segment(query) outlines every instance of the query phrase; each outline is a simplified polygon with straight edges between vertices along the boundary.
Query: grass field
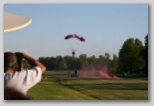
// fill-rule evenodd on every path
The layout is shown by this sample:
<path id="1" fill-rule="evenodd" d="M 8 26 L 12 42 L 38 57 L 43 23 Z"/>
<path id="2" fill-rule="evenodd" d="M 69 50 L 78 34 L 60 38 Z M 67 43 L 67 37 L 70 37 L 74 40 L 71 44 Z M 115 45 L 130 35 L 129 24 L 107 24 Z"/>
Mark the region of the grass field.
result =
<path id="1" fill-rule="evenodd" d="M 144 78 L 135 78 L 131 79 L 121 78 L 120 80 L 93 78 L 86 78 L 70 77 L 66 76 L 67 72 L 57 71 L 47 71 L 43 76 L 41 82 L 28 91 L 28 95 L 37 100 L 148 100 L 148 80 Z"/>

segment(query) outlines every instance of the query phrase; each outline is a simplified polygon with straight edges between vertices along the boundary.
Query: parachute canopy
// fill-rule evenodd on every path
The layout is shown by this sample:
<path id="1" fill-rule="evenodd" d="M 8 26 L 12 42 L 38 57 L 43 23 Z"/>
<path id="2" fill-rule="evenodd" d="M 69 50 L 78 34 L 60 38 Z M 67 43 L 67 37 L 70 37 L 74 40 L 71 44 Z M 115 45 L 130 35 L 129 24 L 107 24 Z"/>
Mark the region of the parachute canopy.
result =
<path id="1" fill-rule="evenodd" d="M 73 34 L 65 36 L 65 40 L 72 38 L 76 38 L 80 40 L 81 42 L 85 42 L 85 38 L 82 37 L 76 34 Z"/>

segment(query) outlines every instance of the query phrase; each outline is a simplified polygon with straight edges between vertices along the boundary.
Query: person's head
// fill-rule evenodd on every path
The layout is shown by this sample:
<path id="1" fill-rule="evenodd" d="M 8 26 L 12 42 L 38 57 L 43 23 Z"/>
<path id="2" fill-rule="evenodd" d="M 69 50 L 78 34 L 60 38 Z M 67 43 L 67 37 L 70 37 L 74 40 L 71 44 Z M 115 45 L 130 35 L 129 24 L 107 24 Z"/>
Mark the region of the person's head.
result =
<path id="1" fill-rule="evenodd" d="M 8 70 L 12 70 L 16 71 L 18 69 L 18 65 L 17 58 L 15 54 L 11 52 L 5 52 L 4 55 L 4 72 L 6 72 Z"/>

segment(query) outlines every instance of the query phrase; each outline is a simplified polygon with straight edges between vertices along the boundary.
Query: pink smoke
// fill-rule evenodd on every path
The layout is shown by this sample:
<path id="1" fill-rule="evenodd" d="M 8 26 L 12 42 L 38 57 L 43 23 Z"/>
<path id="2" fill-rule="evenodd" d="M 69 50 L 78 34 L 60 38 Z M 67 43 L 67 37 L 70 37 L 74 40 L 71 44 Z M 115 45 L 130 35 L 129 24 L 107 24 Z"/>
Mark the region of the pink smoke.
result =
<path id="1" fill-rule="evenodd" d="M 114 79 L 119 80 L 120 78 L 114 75 L 113 78 Z"/>
<path id="2" fill-rule="evenodd" d="M 108 74 L 105 72 L 101 72 L 100 70 L 100 77 L 102 78 L 111 79 L 112 77 Z"/>
<path id="3" fill-rule="evenodd" d="M 118 76 L 114 75 L 113 76 L 109 75 L 110 70 L 108 69 L 106 65 L 102 66 L 102 67 L 98 69 L 99 68 L 92 68 L 88 69 L 84 68 L 84 69 L 78 72 L 78 77 L 85 78 L 101 78 L 110 79 L 114 79 L 119 80 L 120 78 Z"/>

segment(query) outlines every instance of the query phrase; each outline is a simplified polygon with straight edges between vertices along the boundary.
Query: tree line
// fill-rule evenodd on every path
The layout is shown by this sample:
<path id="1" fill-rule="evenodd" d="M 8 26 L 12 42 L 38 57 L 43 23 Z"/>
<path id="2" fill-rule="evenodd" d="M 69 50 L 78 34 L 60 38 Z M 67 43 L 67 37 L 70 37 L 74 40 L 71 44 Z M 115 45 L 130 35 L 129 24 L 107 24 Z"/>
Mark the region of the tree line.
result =
<path id="1" fill-rule="evenodd" d="M 48 57 L 39 57 L 39 59 L 38 59 L 41 63 L 45 65 L 47 70 L 73 70 L 75 69 L 80 70 L 84 68 L 90 69 L 91 68 L 100 69 L 104 66 L 106 66 L 108 69 L 110 73 L 115 74 L 123 74 L 121 75 L 128 74 L 141 74 L 148 75 L 148 33 L 145 37 L 145 41 L 143 43 L 137 38 L 130 38 L 125 41 L 119 51 L 118 56 L 114 54 L 112 60 L 109 53 L 106 53 L 97 57 L 93 56 L 95 55 L 89 57 L 85 54 L 81 54 L 79 57 L 67 56 L 60 56 L 52 57 L 54 56 Z"/>

